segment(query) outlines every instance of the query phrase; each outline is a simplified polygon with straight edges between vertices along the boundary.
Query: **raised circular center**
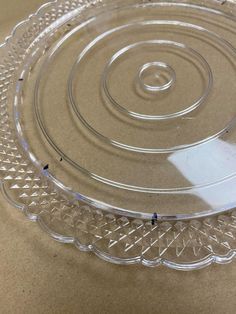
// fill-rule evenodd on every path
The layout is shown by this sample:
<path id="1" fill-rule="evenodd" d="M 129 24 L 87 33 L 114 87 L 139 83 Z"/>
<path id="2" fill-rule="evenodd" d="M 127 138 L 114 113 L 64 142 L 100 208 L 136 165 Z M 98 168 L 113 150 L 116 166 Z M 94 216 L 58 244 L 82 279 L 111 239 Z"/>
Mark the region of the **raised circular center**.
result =
<path id="1" fill-rule="evenodd" d="M 152 92 L 156 92 L 163 91 L 168 89 L 174 84 L 176 77 L 175 72 L 170 66 L 163 62 L 151 62 L 144 64 L 139 70 L 138 76 L 138 80 L 140 85 L 145 91 Z"/>

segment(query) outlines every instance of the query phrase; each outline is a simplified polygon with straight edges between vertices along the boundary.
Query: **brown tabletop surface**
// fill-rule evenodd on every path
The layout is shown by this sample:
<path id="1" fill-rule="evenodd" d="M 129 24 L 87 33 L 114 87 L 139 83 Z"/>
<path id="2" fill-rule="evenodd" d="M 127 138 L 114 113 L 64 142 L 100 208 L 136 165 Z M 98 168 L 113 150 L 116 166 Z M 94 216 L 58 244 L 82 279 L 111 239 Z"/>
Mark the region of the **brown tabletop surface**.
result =
<path id="1" fill-rule="evenodd" d="M 19 212 L 5 201 L 0 194 L 0 313 L 31 313 L 166 313 L 226 313 L 236 313 L 236 261 L 227 265 L 213 265 L 202 270 L 190 272 L 180 272 L 160 267 L 153 269 L 146 268 L 142 266 L 119 266 L 103 262 L 92 254 L 79 252 L 73 246 L 60 244 L 54 241 L 41 231 L 37 225 L 29 221 Z M 3 41 L 15 24 L 25 18 L 46 1 L 40 0 L 0 0 L 0 40 Z"/>

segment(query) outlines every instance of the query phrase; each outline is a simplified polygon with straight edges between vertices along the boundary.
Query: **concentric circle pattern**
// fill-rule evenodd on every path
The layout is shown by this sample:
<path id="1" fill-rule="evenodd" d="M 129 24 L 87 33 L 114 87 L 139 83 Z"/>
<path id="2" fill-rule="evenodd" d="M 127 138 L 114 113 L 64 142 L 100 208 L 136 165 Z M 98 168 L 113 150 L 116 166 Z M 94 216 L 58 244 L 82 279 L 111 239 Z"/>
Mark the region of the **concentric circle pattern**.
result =
<path id="1" fill-rule="evenodd" d="M 224 263 L 233 259 L 236 247 L 236 218 L 234 209 L 236 202 L 236 114 L 234 82 L 236 78 L 236 31 L 235 6 L 232 2 L 209 1 L 205 4 L 195 1 L 184 2 L 125 1 L 98 1 L 62 0 L 47 5 L 16 29 L 13 34 L 0 49 L 1 154 L 2 190 L 7 199 L 23 210 L 30 219 L 38 221 L 48 233 L 59 241 L 73 243 L 82 250 L 94 252 L 105 260 L 126 264 L 141 262 L 148 266 L 163 264 L 176 269 L 193 269 L 203 267 L 213 262 Z"/>
<path id="2" fill-rule="evenodd" d="M 162 120 L 179 117 L 192 111 L 199 105 L 201 104 L 208 94 L 212 83 L 212 74 L 207 62 L 195 51 L 188 48 L 187 47 L 176 42 L 160 40 L 154 40 L 152 41 L 140 42 L 124 48 L 112 57 L 112 58 L 105 70 L 103 87 L 105 92 L 111 103 L 119 109 L 132 117 L 145 120 Z M 206 91 L 192 104 L 188 107 L 180 111 L 161 115 L 146 115 L 128 111 L 113 98 L 109 91 L 109 83 L 108 78 L 110 69 L 114 62 L 118 62 L 124 53 L 135 48 L 138 50 L 131 52 L 137 56 L 140 46 L 145 54 L 152 48 L 154 54 L 161 49 L 165 48 L 165 51 L 171 47 L 174 54 L 176 49 L 187 50 L 191 54 L 205 67 L 208 77 Z M 173 86 L 176 80 L 176 75 L 174 69 L 166 63 L 158 61 L 154 61 L 143 64 L 138 71 L 137 78 L 135 75 L 133 81 L 136 86 L 136 93 L 140 87 L 146 94 L 161 92 L 167 90 Z M 155 101 L 158 102 L 158 98 L 155 97 Z M 130 57 L 132 58 L 132 53 Z"/>

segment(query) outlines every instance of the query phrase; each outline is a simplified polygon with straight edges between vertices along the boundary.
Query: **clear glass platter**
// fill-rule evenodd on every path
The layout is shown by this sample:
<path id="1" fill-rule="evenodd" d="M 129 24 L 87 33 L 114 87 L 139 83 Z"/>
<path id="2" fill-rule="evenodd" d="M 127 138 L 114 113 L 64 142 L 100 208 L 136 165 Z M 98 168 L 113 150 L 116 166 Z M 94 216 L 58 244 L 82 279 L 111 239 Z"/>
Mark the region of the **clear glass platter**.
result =
<path id="1" fill-rule="evenodd" d="M 72 243 L 82 251 L 91 251 L 105 260 L 120 264 L 130 264 L 141 263 L 147 266 L 163 265 L 180 270 L 190 270 L 204 267 L 213 263 L 226 263 L 232 261 L 236 251 L 236 91 L 235 87 L 236 71 L 236 8 L 233 1 L 168 1 L 62 0 L 45 4 L 37 12 L 15 27 L 12 33 L 0 47 L 0 157 L 1 189 L 7 200 L 23 211 L 28 218 L 37 222 L 53 238 L 64 243 Z"/>

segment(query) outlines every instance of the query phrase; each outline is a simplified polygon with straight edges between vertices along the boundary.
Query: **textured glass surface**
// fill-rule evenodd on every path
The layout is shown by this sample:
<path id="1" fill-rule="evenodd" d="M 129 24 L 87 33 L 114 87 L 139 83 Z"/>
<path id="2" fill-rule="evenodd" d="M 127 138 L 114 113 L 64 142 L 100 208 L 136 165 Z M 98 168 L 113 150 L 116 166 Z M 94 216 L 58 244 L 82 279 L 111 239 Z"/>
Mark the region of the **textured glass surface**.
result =
<path id="1" fill-rule="evenodd" d="M 1 189 L 6 198 L 57 240 L 66 243 L 74 243 L 81 251 L 92 251 L 105 260 L 123 264 L 141 263 L 148 266 L 165 265 L 172 268 L 186 270 L 204 267 L 214 262 L 223 263 L 231 261 L 235 254 L 236 244 L 236 137 L 235 120 L 236 34 L 235 3 L 227 1 L 105 1 L 64 0 L 46 4 L 27 20 L 19 24 L 0 49 L 0 155 Z"/>

